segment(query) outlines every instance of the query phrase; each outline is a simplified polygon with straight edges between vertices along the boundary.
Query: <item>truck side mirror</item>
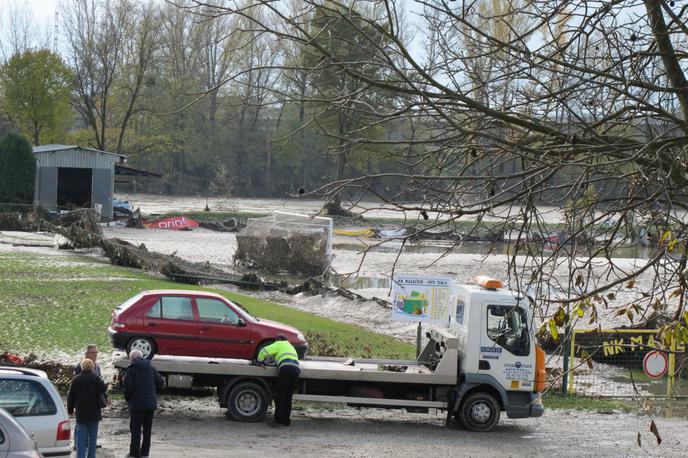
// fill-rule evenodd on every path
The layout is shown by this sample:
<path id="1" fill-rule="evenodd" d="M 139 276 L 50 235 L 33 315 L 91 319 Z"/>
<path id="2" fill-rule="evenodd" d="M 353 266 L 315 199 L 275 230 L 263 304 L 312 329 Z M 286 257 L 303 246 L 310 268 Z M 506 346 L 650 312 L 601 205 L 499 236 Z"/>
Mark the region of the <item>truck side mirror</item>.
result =
<path id="1" fill-rule="evenodd" d="M 247 325 L 245 321 L 241 318 L 238 318 L 237 326 L 240 327 L 246 327 Z"/>

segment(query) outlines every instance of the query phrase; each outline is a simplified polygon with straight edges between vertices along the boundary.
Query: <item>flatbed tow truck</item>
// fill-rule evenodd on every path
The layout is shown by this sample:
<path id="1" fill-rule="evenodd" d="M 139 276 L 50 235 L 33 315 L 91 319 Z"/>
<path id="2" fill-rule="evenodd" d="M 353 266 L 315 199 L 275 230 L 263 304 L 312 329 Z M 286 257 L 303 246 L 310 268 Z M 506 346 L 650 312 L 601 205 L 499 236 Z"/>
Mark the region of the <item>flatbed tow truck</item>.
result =
<path id="1" fill-rule="evenodd" d="M 389 360 L 346 358 L 308 357 L 300 362 L 302 370 L 294 400 L 343 403 L 359 407 L 401 408 L 415 412 L 427 412 L 430 408 L 447 411 L 447 425 L 454 421 L 471 431 L 490 431 L 498 422 L 502 410 L 511 418 L 539 417 L 545 412 L 540 397 L 545 385 L 544 352 L 535 344 L 531 313 L 527 301 L 494 280 L 487 281 L 481 285 L 461 285 L 449 311 L 446 326 L 433 326 L 427 334 L 428 342 L 416 360 Z M 226 407 L 232 420 L 249 422 L 262 420 L 269 406 L 273 381 L 276 377 L 276 367 L 258 365 L 250 360 L 156 355 L 151 362 L 165 378 L 167 388 L 189 388 L 195 386 L 216 386 L 220 407 Z M 129 365 L 125 352 L 114 352 L 113 365 L 121 372 Z"/>

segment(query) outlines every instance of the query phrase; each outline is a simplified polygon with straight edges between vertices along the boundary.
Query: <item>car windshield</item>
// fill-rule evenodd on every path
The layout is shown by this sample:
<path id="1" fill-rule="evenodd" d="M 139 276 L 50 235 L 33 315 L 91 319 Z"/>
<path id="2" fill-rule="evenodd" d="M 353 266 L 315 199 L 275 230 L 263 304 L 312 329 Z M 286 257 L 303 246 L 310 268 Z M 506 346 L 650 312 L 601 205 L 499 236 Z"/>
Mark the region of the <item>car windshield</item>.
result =
<path id="1" fill-rule="evenodd" d="M 253 315 L 247 311 L 243 305 L 235 301 L 230 302 L 239 308 L 240 308 L 244 315 L 248 317 L 254 321 L 261 321 L 259 318 Z"/>

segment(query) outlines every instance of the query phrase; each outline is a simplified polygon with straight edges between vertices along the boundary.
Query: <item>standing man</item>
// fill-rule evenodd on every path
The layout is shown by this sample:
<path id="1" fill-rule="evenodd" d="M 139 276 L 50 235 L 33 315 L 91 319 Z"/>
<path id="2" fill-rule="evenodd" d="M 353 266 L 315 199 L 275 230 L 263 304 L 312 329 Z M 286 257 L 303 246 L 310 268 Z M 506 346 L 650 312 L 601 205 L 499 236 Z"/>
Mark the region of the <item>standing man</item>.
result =
<path id="1" fill-rule="evenodd" d="M 151 443 L 152 424 L 154 412 L 157 408 L 156 389 L 164 387 L 164 380 L 148 360 L 143 358 L 141 351 L 133 350 L 129 354 L 130 364 L 126 370 L 122 383 L 125 399 L 127 400 L 130 413 L 130 431 L 131 435 L 129 457 L 135 458 L 148 457 Z"/>
<path id="2" fill-rule="evenodd" d="M 77 458 L 96 458 L 97 438 L 99 421 L 102 419 L 100 397 L 107 397 L 107 387 L 103 381 L 95 372 L 95 363 L 86 357 L 81 363 L 81 373 L 72 379 L 68 395 L 67 407 L 69 415 L 76 414 L 76 423 L 75 438 Z"/>
<path id="3" fill-rule="evenodd" d="M 292 407 L 292 397 L 297 385 L 300 369 L 297 352 L 284 335 L 279 335 L 274 343 L 261 349 L 257 359 L 259 363 L 263 363 L 269 355 L 271 356 L 277 365 L 277 377 L 274 392 L 274 399 L 275 405 L 274 420 L 270 425 L 278 425 L 289 426 Z"/>
<path id="4" fill-rule="evenodd" d="M 97 376 L 101 376 L 100 368 L 97 362 L 98 352 L 98 348 L 96 344 L 90 344 L 86 346 L 85 354 L 85 358 L 90 360 L 94 362 L 95 367 L 94 371 Z M 77 363 L 74 369 L 74 376 L 81 374 L 81 362 Z"/>

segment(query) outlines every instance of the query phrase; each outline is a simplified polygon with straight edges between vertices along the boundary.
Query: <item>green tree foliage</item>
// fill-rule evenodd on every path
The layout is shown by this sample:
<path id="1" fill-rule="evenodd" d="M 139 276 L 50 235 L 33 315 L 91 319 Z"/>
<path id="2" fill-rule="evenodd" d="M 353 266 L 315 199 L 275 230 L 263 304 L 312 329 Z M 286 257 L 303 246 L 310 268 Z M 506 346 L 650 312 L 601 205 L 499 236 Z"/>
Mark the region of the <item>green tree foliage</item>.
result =
<path id="1" fill-rule="evenodd" d="M 31 145 L 25 137 L 18 133 L 10 132 L 0 138 L 0 173 L 0 202 L 7 203 L 31 203 L 33 196 L 35 169 L 35 159 L 33 154 Z"/>
<path id="2" fill-rule="evenodd" d="M 61 141 L 71 126 L 71 118 L 70 99 L 72 87 L 72 73 L 60 57 L 47 50 L 32 51 L 28 50 L 12 56 L 0 72 L 0 85 L 4 109 L 8 117 L 21 132 L 32 140 L 35 145 Z"/>
<path id="3" fill-rule="evenodd" d="M 361 11 L 330 4 L 316 7 L 311 26 L 313 39 L 304 48 L 304 60 L 310 69 L 311 100 L 309 104 L 314 114 L 314 123 L 323 137 L 327 138 L 325 153 L 329 156 L 332 167 L 330 179 L 341 180 L 350 176 L 371 173 L 375 168 L 381 151 L 369 142 L 364 144 L 356 141 L 362 139 L 375 140 L 384 138 L 384 126 L 376 123 L 380 113 L 386 112 L 393 104 L 392 94 L 378 88 L 373 89 L 366 84 L 365 78 L 383 81 L 389 77 L 385 69 L 386 52 L 391 42 L 365 19 L 372 11 Z M 330 214 L 342 213 L 341 203 L 342 195 L 338 192 L 328 207 Z M 334 70 L 344 62 L 348 69 L 363 78 L 354 78 L 348 73 Z"/>

